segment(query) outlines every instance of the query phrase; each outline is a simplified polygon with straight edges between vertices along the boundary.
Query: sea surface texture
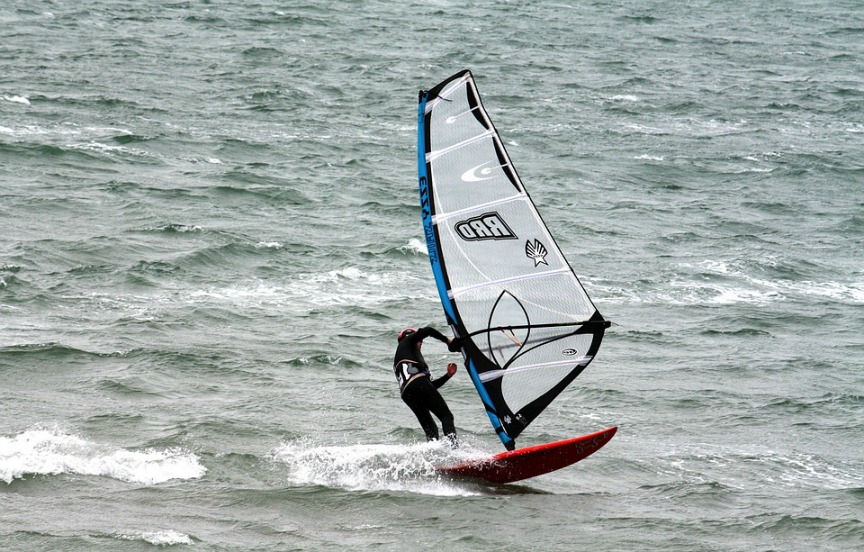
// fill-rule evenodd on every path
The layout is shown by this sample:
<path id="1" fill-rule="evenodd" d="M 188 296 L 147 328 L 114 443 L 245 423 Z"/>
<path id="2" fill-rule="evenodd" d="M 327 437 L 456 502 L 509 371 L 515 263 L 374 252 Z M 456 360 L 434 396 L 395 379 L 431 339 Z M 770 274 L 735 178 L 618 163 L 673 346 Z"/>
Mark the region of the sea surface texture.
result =
<path id="1" fill-rule="evenodd" d="M 280 1 L 5 0 L 0 18 L 0 550 L 195 550 L 578 551 L 864 551 L 864 10 L 860 1 L 385 1 L 294 2 Z M 603 315 L 614 322 L 594 362 L 517 441 L 523 447 L 619 426 L 619 433 L 603 450 L 573 467 L 517 484 L 495 487 L 438 477 L 433 466 L 502 451 L 464 368 L 441 390 L 456 417 L 461 448 L 425 443 L 419 425 L 400 398 L 390 362 L 402 327 L 432 325 L 448 333 L 423 241 L 416 181 L 416 93 L 464 69 L 472 69 L 486 105 L 536 206 Z M 424 350 L 435 375 L 459 358 L 433 339 Z"/>

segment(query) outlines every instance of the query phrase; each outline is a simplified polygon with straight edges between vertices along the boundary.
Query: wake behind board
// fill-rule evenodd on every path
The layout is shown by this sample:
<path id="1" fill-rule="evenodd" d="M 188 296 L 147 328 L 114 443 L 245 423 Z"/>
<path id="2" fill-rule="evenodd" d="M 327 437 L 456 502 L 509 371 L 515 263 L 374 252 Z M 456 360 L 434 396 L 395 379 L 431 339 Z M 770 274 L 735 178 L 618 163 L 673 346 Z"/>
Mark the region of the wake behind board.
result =
<path id="1" fill-rule="evenodd" d="M 612 427 L 598 432 L 578 437 L 500 453 L 483 459 L 471 461 L 456 465 L 436 468 L 441 473 L 454 476 L 482 479 L 495 484 L 505 484 L 545 474 L 571 465 L 591 455 L 610 441 L 617 431 L 617 427 Z"/>

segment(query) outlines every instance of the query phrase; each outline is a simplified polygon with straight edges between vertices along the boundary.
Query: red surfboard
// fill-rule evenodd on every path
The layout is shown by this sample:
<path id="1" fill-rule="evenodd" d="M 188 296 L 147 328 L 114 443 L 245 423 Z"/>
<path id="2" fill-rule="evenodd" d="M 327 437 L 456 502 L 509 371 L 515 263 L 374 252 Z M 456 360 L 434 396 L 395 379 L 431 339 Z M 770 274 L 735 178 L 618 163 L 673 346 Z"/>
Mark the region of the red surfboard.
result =
<path id="1" fill-rule="evenodd" d="M 604 446 L 616 433 L 618 427 L 612 427 L 595 433 L 569 439 L 499 453 L 489 457 L 456 465 L 436 468 L 439 472 L 455 476 L 481 479 L 496 484 L 505 484 L 545 474 L 573 464 L 589 456 Z"/>

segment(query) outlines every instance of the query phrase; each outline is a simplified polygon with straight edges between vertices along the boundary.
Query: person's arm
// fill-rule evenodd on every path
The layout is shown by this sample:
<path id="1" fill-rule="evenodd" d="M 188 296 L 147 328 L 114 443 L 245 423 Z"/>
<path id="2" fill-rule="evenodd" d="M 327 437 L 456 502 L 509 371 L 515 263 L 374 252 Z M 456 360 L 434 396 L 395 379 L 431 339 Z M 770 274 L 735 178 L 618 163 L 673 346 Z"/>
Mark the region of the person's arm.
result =
<path id="1" fill-rule="evenodd" d="M 445 336 L 437 330 L 431 327 L 424 327 L 416 332 L 414 335 L 416 335 L 416 341 L 420 341 L 428 337 L 432 337 L 444 343 L 449 345 L 450 339 Z"/>
<path id="2" fill-rule="evenodd" d="M 431 381 L 431 382 L 436 389 L 440 388 L 442 386 L 456 373 L 457 367 L 456 363 L 450 363 L 447 368 L 447 372 L 445 375 Z"/>

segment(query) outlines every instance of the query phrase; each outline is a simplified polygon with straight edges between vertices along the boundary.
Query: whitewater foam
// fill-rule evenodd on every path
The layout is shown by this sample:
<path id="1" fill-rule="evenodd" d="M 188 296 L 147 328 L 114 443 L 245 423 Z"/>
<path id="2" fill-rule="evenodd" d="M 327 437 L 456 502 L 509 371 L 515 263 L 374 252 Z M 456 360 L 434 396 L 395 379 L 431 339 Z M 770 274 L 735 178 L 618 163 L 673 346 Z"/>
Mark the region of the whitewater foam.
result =
<path id="1" fill-rule="evenodd" d="M 322 485 L 356 491 L 402 491 L 439 496 L 471 496 L 479 494 L 437 473 L 436 466 L 482 457 L 483 453 L 464 447 L 454 450 L 442 442 L 433 442 L 408 445 L 376 444 L 364 444 L 341 446 L 318 446 L 305 439 L 281 444 L 271 455 L 273 461 L 287 467 L 287 481 L 293 485 Z"/>
<path id="2" fill-rule="evenodd" d="M 24 105 L 31 105 L 29 99 L 24 96 L 17 95 L 7 96 L 6 95 L 2 96 L 3 100 L 8 102 L 21 104 Z"/>
<path id="3" fill-rule="evenodd" d="M 435 302 L 436 296 L 422 282 L 422 278 L 410 272 L 394 272 L 379 274 L 363 271 L 353 266 L 342 269 L 319 273 L 301 274 L 284 284 L 278 285 L 262 281 L 236 285 L 218 289 L 207 289 L 191 291 L 188 300 L 192 302 L 209 302 L 214 300 L 251 307 L 299 308 L 305 312 L 310 307 L 330 307 L 336 305 L 365 306 L 376 306 L 386 301 L 413 298 L 418 295 L 424 299 Z M 413 289 L 405 283 L 417 282 Z M 173 296 L 169 301 L 175 302 L 179 299 Z"/>
<path id="4" fill-rule="evenodd" d="M 41 475 L 58 475 L 66 473 L 109 477 L 123 481 L 148 485 L 153 485 L 176 479 L 183 480 L 201 478 L 207 471 L 196 455 L 174 448 L 161 450 L 151 449 L 136 451 L 115 448 L 98 444 L 60 430 L 36 428 L 25 431 L 13 437 L 0 437 L 0 479 L 10 485 L 14 479 L 23 478 L 26 474 Z"/>
<path id="5" fill-rule="evenodd" d="M 600 296 L 615 297 L 626 303 L 660 303 L 683 306 L 692 305 L 721 305 L 744 304 L 762 305 L 785 301 L 809 301 L 815 298 L 819 300 L 850 304 L 864 303 L 864 281 L 828 281 L 771 279 L 757 276 L 740 263 L 708 260 L 696 264 L 682 263 L 663 289 L 655 288 L 645 290 L 629 287 L 610 285 L 592 281 L 591 286 Z"/>
<path id="6" fill-rule="evenodd" d="M 126 534 L 117 535 L 117 538 L 123 540 L 136 541 L 140 540 L 156 546 L 169 546 L 183 544 L 195 544 L 189 535 L 173 530 L 165 530 L 161 531 L 146 532 L 139 534 L 134 534 L 130 535 Z"/>

